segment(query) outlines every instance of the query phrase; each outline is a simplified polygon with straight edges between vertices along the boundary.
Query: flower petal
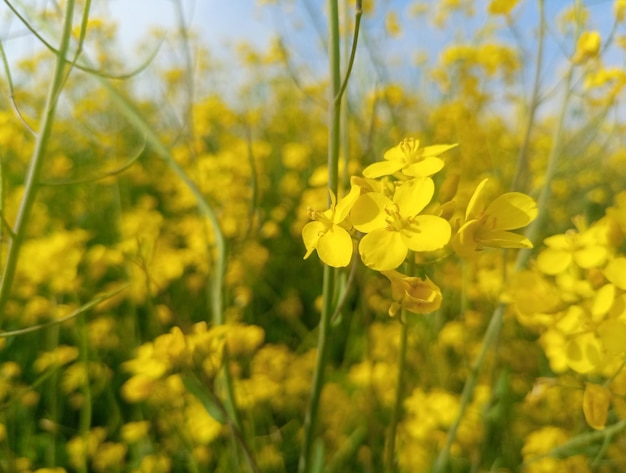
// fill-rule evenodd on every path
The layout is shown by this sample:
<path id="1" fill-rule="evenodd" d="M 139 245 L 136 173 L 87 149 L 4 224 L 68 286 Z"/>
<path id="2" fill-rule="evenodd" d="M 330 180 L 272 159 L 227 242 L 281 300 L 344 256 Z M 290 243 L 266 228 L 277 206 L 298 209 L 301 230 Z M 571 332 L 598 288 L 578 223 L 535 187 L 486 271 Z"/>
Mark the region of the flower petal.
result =
<path id="1" fill-rule="evenodd" d="M 478 220 L 470 220 L 461 226 L 461 227 L 457 232 L 452 242 L 452 247 L 457 255 L 463 258 L 471 257 L 478 249 L 478 243 L 476 239 L 476 231 L 480 228 L 480 224 Z"/>
<path id="2" fill-rule="evenodd" d="M 443 248 L 449 242 L 451 234 L 451 227 L 448 221 L 440 217 L 429 215 L 421 215 L 414 218 L 412 226 L 402 230 L 401 234 L 407 247 L 414 251 L 432 251 Z M 417 231 L 412 228 L 417 226 Z"/>
<path id="3" fill-rule="evenodd" d="M 605 276 L 608 280 L 620 289 L 626 290 L 626 258 L 622 257 L 618 257 L 611 260 L 607 265 L 604 271 Z"/>
<path id="4" fill-rule="evenodd" d="M 421 154 L 425 158 L 433 156 L 438 156 L 449 150 L 454 148 L 458 146 L 458 144 L 440 144 L 438 145 L 433 145 L 424 147 Z"/>
<path id="5" fill-rule="evenodd" d="M 418 162 L 411 164 L 403 168 L 403 173 L 408 176 L 417 177 L 426 177 L 431 176 L 436 173 L 440 171 L 444 166 L 444 161 L 437 157 L 426 157 Z"/>
<path id="6" fill-rule="evenodd" d="M 333 217 L 333 223 L 337 224 L 342 222 L 348 215 L 352 207 L 360 195 L 360 187 L 356 185 L 353 185 L 349 193 L 336 205 L 335 209 L 335 213 Z"/>
<path id="7" fill-rule="evenodd" d="M 496 221 L 494 228 L 496 230 L 508 230 L 520 228 L 526 226 L 536 218 L 538 211 L 536 203 L 532 198 L 525 194 L 517 192 L 511 192 L 502 195 L 495 199 L 485 210 L 485 214 L 494 217 Z"/>
<path id="8" fill-rule="evenodd" d="M 485 200 L 486 198 L 485 189 L 488 179 L 485 179 L 479 183 L 474 192 L 468 204 L 465 217 L 466 221 L 474 219 L 478 219 L 482 213 L 484 209 L 486 204 Z"/>
<path id="9" fill-rule="evenodd" d="M 362 260 L 365 265 L 377 271 L 385 271 L 394 269 L 401 265 L 406 257 L 408 250 L 399 232 L 382 229 L 376 229 L 362 238 L 359 245 L 359 251 Z"/>
<path id="10" fill-rule="evenodd" d="M 532 242 L 523 235 L 511 232 L 497 230 L 488 232 L 479 236 L 479 244 L 482 246 L 496 248 L 532 248 L 533 246 Z"/>
<path id="11" fill-rule="evenodd" d="M 559 249 L 548 248 L 539 253 L 537 260 L 537 268 L 543 273 L 549 275 L 555 275 L 564 271 L 570 264 L 572 260 L 572 255 L 570 252 Z"/>
<path id="12" fill-rule="evenodd" d="M 307 251 L 304 257 L 304 259 L 308 258 L 313 251 L 317 248 L 320 237 L 320 235 L 324 234 L 327 230 L 325 225 L 318 221 L 313 221 L 308 223 L 303 227 L 302 232 L 303 241 L 305 245 Z"/>
<path id="13" fill-rule="evenodd" d="M 392 201 L 398 205 L 400 213 L 403 217 L 412 217 L 420 213 L 430 202 L 434 193 L 435 186 L 433 180 L 428 178 L 415 178 L 405 182 L 396 188 Z"/>
<path id="14" fill-rule="evenodd" d="M 343 228 L 337 225 L 333 225 L 333 227 L 319 238 L 317 249 L 318 254 L 321 260 L 328 265 L 334 267 L 346 267 L 350 262 L 353 251 L 353 243 L 349 233 Z"/>
<path id="15" fill-rule="evenodd" d="M 362 194 L 353 205 L 350 216 L 350 220 L 353 226 L 359 231 L 363 233 L 368 233 L 379 228 L 383 228 L 386 224 L 387 215 L 384 211 L 385 207 L 392 204 L 391 200 L 382 194 L 375 192 Z"/>
<path id="16" fill-rule="evenodd" d="M 390 175 L 400 170 L 404 165 L 404 163 L 396 160 L 392 161 L 387 161 L 377 162 L 370 165 L 366 167 L 363 171 L 363 176 L 371 179 L 378 178 L 383 176 Z"/>

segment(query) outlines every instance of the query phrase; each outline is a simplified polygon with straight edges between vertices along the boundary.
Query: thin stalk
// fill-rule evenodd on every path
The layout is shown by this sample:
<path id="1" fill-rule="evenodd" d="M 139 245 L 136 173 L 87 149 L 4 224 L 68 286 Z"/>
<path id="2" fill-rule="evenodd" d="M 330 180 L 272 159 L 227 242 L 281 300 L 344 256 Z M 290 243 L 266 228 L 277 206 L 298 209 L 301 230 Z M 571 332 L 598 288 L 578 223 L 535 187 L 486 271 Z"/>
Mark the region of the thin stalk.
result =
<path id="1" fill-rule="evenodd" d="M 547 216 L 548 210 L 548 205 L 551 195 L 551 183 L 556 170 L 558 159 L 561 154 L 565 120 L 569 106 L 572 93 L 571 89 L 574 65 L 570 64 L 566 76 L 564 85 L 565 89 L 565 95 L 562 103 L 557 125 L 552 140 L 553 144 L 548 158 L 543 185 L 537 201 L 538 214 L 536 218 L 528 227 L 525 233 L 526 236 L 532 243 L 538 238 L 540 230 Z M 526 265 L 531 255 L 531 250 L 525 248 L 518 253 L 515 269 L 518 270 Z"/>
<path id="2" fill-rule="evenodd" d="M 455 440 L 457 432 L 465 412 L 473 397 L 473 394 L 487 354 L 498 339 L 503 317 L 505 305 L 500 303 L 495 310 L 484 336 L 482 346 L 480 351 L 472 366 L 462 392 L 460 400 L 459 412 L 448 432 L 445 444 L 443 448 L 439 453 L 434 465 L 433 472 L 440 473 L 447 471 L 451 446 Z"/>
<path id="3" fill-rule="evenodd" d="M 330 333 L 330 321 L 332 309 L 336 273 L 335 269 L 329 266 L 324 266 L 323 291 L 323 308 L 320 323 L 318 337 L 316 363 L 313 376 L 311 391 L 304 422 L 304 438 L 298 466 L 298 473 L 308 473 L 310 468 L 314 441 L 318 417 L 319 405 L 322 389 L 324 382 L 324 372 L 328 352 L 327 343 Z"/>
<path id="4" fill-rule="evenodd" d="M 406 316 L 404 308 L 400 316 L 401 329 L 399 350 L 398 357 L 398 371 L 395 398 L 387 441 L 385 460 L 385 473 L 393 473 L 395 470 L 395 446 L 397 430 L 397 426 L 401 415 L 402 402 L 404 398 L 404 375 L 406 364 L 406 359 L 408 335 L 408 325 L 405 320 Z"/>
<path id="5" fill-rule="evenodd" d="M 316 365 L 314 371 L 310 397 L 304 420 L 304 436 L 298 464 L 298 473 L 307 473 L 310 468 L 321 394 L 324 382 L 324 373 L 328 350 L 327 343 L 330 332 L 330 322 L 333 312 L 333 302 L 335 291 L 336 269 L 325 265 L 323 277 L 323 304 L 318 336 Z M 337 196 L 340 140 L 341 99 L 339 14 L 338 9 L 338 0 L 328 0 L 328 6 L 329 18 L 328 22 L 330 90 L 328 160 L 327 159 L 329 193 Z"/>
<path id="6" fill-rule="evenodd" d="M 92 420 L 92 396 L 89 378 L 89 370 L 88 343 L 86 329 L 86 325 L 84 317 L 78 318 L 78 333 L 80 352 L 80 360 L 84 367 L 85 383 L 82 388 L 83 402 L 80 412 L 79 431 L 85 445 L 88 445 L 88 438 Z M 87 459 L 86 457 L 80 468 L 81 472 L 87 472 Z M 85 449 L 85 458 L 87 455 L 87 449 Z"/>
<path id="7" fill-rule="evenodd" d="M 535 63 L 535 72 L 524 137 L 517 161 L 516 169 L 511 186 L 511 190 L 515 191 L 519 189 L 525 190 L 525 185 L 522 184 L 524 178 L 529 174 L 528 151 L 529 145 L 536 114 L 540 101 L 540 83 L 543 59 L 543 52 L 546 24 L 545 17 L 544 0 L 539 0 L 539 13 L 540 23 L 536 58 Z"/>
<path id="8" fill-rule="evenodd" d="M 66 77 L 65 58 L 68 50 L 71 36 L 73 15 L 75 6 L 75 0 L 68 0 L 66 8 L 60 44 L 48 93 L 39 131 L 37 136 L 34 150 L 31 158 L 24 188 L 24 195 L 19 208 L 14 229 L 14 235 L 10 242 L 0 284 L 0 318 L 4 314 L 4 310 L 9 298 L 14 278 L 21 247 L 25 237 L 26 229 L 39 188 L 39 177 L 51 134 L 59 95 Z"/>
<path id="9" fill-rule="evenodd" d="M 439 453 L 433 469 L 434 473 L 442 473 L 446 470 L 449 459 L 450 449 L 455 439 L 458 428 L 468 406 L 471 401 L 481 371 L 487 354 L 497 342 L 505 310 L 505 304 L 499 304 L 494 311 L 484 336 L 481 349 L 473 364 L 463 389 L 461 396 L 459 412 L 453 424 L 449 430 L 444 447 Z M 565 79 L 565 94 L 559 115 L 558 123 L 553 136 L 552 146 L 548 160 L 545 176 L 545 181 L 538 200 L 539 215 L 527 228 L 526 235 L 532 242 L 536 239 L 542 224 L 545 219 L 550 195 L 550 185 L 556 169 L 558 158 L 561 153 L 565 119 L 572 94 L 571 87 L 573 75 L 573 65 L 570 64 Z M 530 256 L 530 250 L 520 250 L 515 265 L 516 272 L 525 266 Z"/>

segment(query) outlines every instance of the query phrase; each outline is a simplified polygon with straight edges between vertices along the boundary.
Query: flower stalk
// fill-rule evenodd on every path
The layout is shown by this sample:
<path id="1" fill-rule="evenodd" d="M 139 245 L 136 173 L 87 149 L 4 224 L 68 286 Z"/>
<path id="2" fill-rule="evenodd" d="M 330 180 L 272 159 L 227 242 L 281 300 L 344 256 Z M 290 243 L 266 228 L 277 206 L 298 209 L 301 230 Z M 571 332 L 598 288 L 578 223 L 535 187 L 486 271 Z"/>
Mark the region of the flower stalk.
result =
<path id="1" fill-rule="evenodd" d="M 66 7 L 60 43 L 42 117 L 33 152 L 28 169 L 24 190 L 24 195 L 20 205 L 10 241 L 0 284 L 0 317 L 4 314 L 4 310 L 9 299 L 19 257 L 20 250 L 25 237 L 26 230 L 40 185 L 39 178 L 46 154 L 55 116 L 58 100 L 69 72 L 66 68 L 66 55 L 69 49 L 75 4 L 75 0 L 68 0 Z"/>

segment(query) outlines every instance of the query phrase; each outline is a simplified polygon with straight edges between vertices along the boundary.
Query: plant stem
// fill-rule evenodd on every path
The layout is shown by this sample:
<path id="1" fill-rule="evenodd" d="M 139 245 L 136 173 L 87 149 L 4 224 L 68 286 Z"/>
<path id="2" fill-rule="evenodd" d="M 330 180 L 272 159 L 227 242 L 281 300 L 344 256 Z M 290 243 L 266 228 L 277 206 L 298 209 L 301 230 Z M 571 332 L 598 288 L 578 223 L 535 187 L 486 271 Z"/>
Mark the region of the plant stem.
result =
<path id="1" fill-rule="evenodd" d="M 535 61 L 535 72 L 529 107 L 527 120 L 523 142 L 518 155 L 516 169 L 511 186 L 511 191 L 521 190 L 522 192 L 526 190 L 526 180 L 529 173 L 528 151 L 531 136 L 536 114 L 540 101 L 539 93 L 543 59 L 543 50 L 546 26 L 545 17 L 544 0 L 538 0 L 540 21 L 536 60 Z"/>
<path id="2" fill-rule="evenodd" d="M 320 398 L 324 381 L 324 373 L 328 349 L 327 345 L 330 329 L 330 320 L 333 313 L 333 302 L 335 291 L 336 269 L 325 265 L 323 276 L 323 305 L 318 336 L 316 365 L 314 371 L 310 397 L 304 420 L 304 436 L 298 464 L 298 473 L 307 473 L 310 467 L 312 450 L 317 422 Z M 329 200 L 330 205 L 330 193 L 337 194 L 338 184 L 338 169 L 340 141 L 341 90 L 340 65 L 340 48 L 339 25 L 338 0 L 328 0 L 328 6 L 329 18 L 328 23 L 330 90 L 328 160 L 327 159 Z"/>
<path id="3" fill-rule="evenodd" d="M 395 401 L 393 408 L 391 422 L 388 435 L 387 442 L 385 464 L 385 473 L 393 473 L 395 470 L 395 446 L 397 427 L 400 417 L 404 391 L 404 374 L 406 363 L 406 358 L 408 334 L 408 325 L 405 320 L 406 312 L 403 308 L 400 318 L 401 329 L 399 350 L 398 357 L 398 370 Z"/>
<path id="4" fill-rule="evenodd" d="M 9 245 L 0 285 L 0 318 L 4 313 L 4 309 L 9 299 L 21 247 L 25 237 L 26 230 L 39 187 L 39 177 L 51 134 L 58 99 L 66 78 L 65 71 L 65 57 L 68 50 L 72 29 L 72 23 L 75 4 L 75 0 L 67 0 L 61 40 L 54 68 L 53 77 L 49 89 L 39 131 L 37 136 L 33 154 L 31 158 L 24 188 L 24 195 L 19 208 L 13 233 Z"/>

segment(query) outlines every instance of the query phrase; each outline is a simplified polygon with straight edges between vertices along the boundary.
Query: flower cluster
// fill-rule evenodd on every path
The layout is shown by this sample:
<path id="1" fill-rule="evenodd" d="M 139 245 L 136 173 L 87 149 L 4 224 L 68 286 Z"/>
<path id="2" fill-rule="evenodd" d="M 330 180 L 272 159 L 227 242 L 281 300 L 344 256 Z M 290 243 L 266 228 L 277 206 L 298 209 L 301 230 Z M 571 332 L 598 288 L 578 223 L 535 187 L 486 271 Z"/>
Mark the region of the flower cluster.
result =
<path id="1" fill-rule="evenodd" d="M 350 192 L 339 201 L 331 192 L 331 207 L 324 211 L 308 209 L 312 221 L 305 225 L 302 232 L 307 258 L 316 250 L 322 262 L 334 267 L 344 267 L 350 264 L 356 243 L 361 261 L 368 267 L 385 275 L 391 283 L 393 301 L 388 313 L 393 316 L 402 308 L 415 313 L 430 313 L 440 308 L 442 297 L 440 289 L 426 276 L 421 278 L 403 274 L 397 270 L 406 260 L 441 250 L 452 241 L 452 248 L 461 258 L 472 257 L 485 247 L 506 248 L 530 248 L 533 244 L 524 236 L 508 231 L 526 226 L 537 216 L 537 208 L 534 200 L 525 194 L 514 192 L 503 194 L 487 206 L 485 197 L 486 179 L 480 183 L 470 201 L 464 219 L 454 237 L 450 220 L 454 217 L 455 202 L 451 200 L 456 190 L 440 189 L 438 198 L 446 202 L 433 202 L 436 188 L 433 176 L 444 168 L 443 154 L 457 146 L 450 144 L 421 147 L 418 139 L 407 138 L 383 154 L 384 160 L 367 166 L 363 171 L 363 176 L 352 176 Z"/>
<path id="2" fill-rule="evenodd" d="M 588 226 L 580 218 L 575 220 L 576 228 L 561 234 L 550 236 L 544 240 L 545 247 L 539 252 L 532 268 L 513 277 L 508 295 L 516 311 L 517 318 L 520 323 L 539 332 L 541 345 L 556 376 L 563 376 L 570 372 L 590 381 L 585 387 L 581 406 L 588 424 L 595 429 L 603 429 L 608 419 L 610 392 L 615 389 L 616 377 L 622 372 L 626 350 L 626 258 L 620 251 L 624 235 L 619 217 L 625 209 L 619 205 L 607 210 L 606 216 Z M 603 377 L 610 381 L 604 385 L 594 384 Z"/>

